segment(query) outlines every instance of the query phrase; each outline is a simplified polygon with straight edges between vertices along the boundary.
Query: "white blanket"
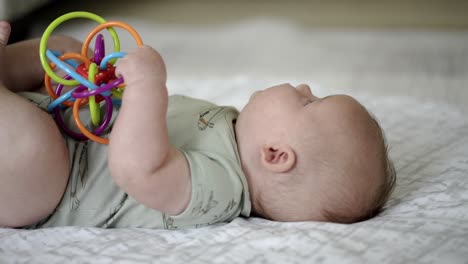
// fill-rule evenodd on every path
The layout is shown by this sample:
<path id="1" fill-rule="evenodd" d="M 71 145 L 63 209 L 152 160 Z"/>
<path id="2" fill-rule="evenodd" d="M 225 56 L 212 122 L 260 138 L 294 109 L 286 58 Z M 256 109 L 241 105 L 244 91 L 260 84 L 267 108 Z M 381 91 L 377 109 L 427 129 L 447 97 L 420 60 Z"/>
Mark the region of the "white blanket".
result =
<path id="1" fill-rule="evenodd" d="M 160 263 L 248 263 L 252 261 L 256 263 L 360 263 L 364 262 L 375 263 L 464 263 L 468 258 L 468 124 L 463 113 L 445 104 L 424 103 L 405 97 L 372 97 L 358 96 L 378 116 L 388 136 L 391 155 L 394 159 L 398 174 L 398 185 L 386 211 L 381 215 L 371 220 L 351 225 L 344 225 L 325 223 L 277 223 L 255 218 L 247 219 L 240 218 L 228 224 L 179 231 L 128 229 L 108 230 L 102 229 L 73 227 L 44 229 L 31 231 L 0 229 L 0 263 L 69 263 L 73 262 L 116 263 L 146 263 L 154 260 Z M 252 83 L 247 79 L 199 82 L 170 82 L 181 93 L 187 84 L 191 84 L 191 89 L 222 90 L 225 99 L 218 101 L 228 101 L 239 95 L 242 88 Z"/>
<path id="2" fill-rule="evenodd" d="M 376 115 L 386 133 L 398 175 L 397 187 L 383 214 L 371 220 L 351 225 L 307 222 L 301 223 L 278 223 L 255 218 L 245 219 L 239 218 L 230 223 L 201 228 L 174 231 L 135 229 L 106 229 L 73 227 L 44 229 L 28 231 L 22 230 L 0 229 L 0 263 L 219 263 L 466 263 L 468 259 L 468 120 L 461 106 L 466 99 L 468 64 L 468 47 L 458 40 L 467 40 L 467 35 L 416 33 L 322 32 L 300 32 L 289 26 L 273 27 L 255 23 L 241 27 L 229 27 L 207 31 L 169 29 L 164 31 L 152 28 L 159 38 L 149 41 L 158 46 L 168 61 L 170 92 L 185 94 L 241 107 L 252 91 L 274 83 L 288 80 L 294 83 L 305 81 L 312 83 L 313 91 L 320 95 L 344 91 L 357 97 Z M 281 74 L 283 68 L 268 64 L 267 54 L 276 55 L 287 48 L 288 52 L 301 50 L 301 65 L 306 69 L 291 68 L 289 73 Z M 288 36 L 287 47 L 277 43 L 265 50 L 258 46 L 249 52 L 249 45 L 257 41 L 257 33 L 275 31 L 270 40 Z M 239 53 L 219 52 L 229 48 L 229 42 L 222 39 L 229 36 L 243 41 L 238 43 Z M 247 60 L 246 69 L 261 71 L 229 74 L 229 68 L 238 70 L 243 63 L 239 58 Z M 296 70 L 303 75 L 310 70 L 312 78 L 290 78 Z M 196 52 L 214 53 L 204 62 Z M 323 60 L 308 63 L 303 54 Z M 141 35 L 151 35 L 148 29 L 139 27 Z M 374 85 L 384 87 L 376 91 L 368 88 Z M 210 40 L 211 46 L 202 45 L 204 39 Z M 373 54 L 372 60 L 367 60 L 366 54 Z M 181 65 L 186 58 L 189 66 Z M 214 57 L 226 56 L 225 60 Z M 349 83 L 349 89 L 342 88 Z"/>

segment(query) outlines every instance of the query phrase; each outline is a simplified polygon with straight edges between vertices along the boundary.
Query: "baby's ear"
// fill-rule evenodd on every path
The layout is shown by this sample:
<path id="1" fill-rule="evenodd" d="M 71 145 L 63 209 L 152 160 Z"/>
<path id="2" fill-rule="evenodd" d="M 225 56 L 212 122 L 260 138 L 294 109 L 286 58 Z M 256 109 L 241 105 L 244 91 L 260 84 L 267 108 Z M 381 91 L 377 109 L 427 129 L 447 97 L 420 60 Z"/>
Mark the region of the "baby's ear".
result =
<path id="1" fill-rule="evenodd" d="M 284 173 L 294 168 L 296 160 L 296 155 L 293 149 L 289 145 L 285 144 L 275 144 L 271 145 L 266 145 L 261 148 L 261 163 L 264 168 L 272 172 L 277 173 Z"/>

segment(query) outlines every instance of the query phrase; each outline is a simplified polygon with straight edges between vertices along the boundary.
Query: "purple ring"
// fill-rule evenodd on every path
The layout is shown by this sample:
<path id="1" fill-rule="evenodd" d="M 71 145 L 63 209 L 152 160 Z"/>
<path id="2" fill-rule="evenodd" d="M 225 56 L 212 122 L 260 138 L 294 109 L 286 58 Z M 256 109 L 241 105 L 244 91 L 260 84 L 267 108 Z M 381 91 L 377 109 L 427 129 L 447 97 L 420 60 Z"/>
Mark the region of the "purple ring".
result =
<path id="1" fill-rule="evenodd" d="M 98 34 L 96 38 L 95 45 L 94 58 L 94 62 L 98 65 L 100 64 L 105 55 L 105 48 L 103 36 L 102 34 Z"/>
<path id="2" fill-rule="evenodd" d="M 56 122 L 64 132 L 68 134 L 68 135 L 76 140 L 83 140 L 87 139 L 87 137 L 80 133 L 75 132 L 66 126 L 66 125 L 60 112 L 60 107 L 58 106 L 54 108 L 54 114 Z M 64 86 L 64 85 L 61 84 L 57 86 L 56 91 L 55 90 L 56 95 L 60 95 Z M 70 80 L 72 76 L 67 75 L 63 78 L 66 80 Z"/>
<path id="3" fill-rule="evenodd" d="M 56 121 L 63 130 L 71 137 L 77 140 L 84 140 L 89 139 L 85 135 L 76 132 L 67 127 L 60 112 L 60 107 L 58 106 L 54 108 L 54 115 Z M 109 124 L 112 118 L 113 106 L 112 100 L 111 100 L 110 96 L 104 96 L 104 100 L 106 101 L 106 112 L 104 118 L 104 120 L 99 127 L 92 131 L 93 134 L 98 135 L 102 134 L 105 130 Z M 61 87 L 57 86 L 56 92 L 57 96 L 61 94 L 63 88 L 63 84 Z M 67 75 L 63 78 L 68 80 L 72 78 Z M 77 89 L 82 88 L 81 87 L 75 88 Z"/>
<path id="4" fill-rule="evenodd" d="M 116 87 L 124 82 L 122 77 L 119 78 L 109 83 L 99 87 L 93 90 L 83 89 L 76 89 L 71 93 L 72 97 L 77 98 L 87 98 L 91 96 L 95 96 L 99 94 L 101 94 L 112 89 Z"/>
<path id="5" fill-rule="evenodd" d="M 93 134 L 98 135 L 102 134 L 105 130 L 109 124 L 112 117 L 113 104 L 111 99 L 109 96 L 105 96 L 104 98 L 106 102 L 106 112 L 104 118 L 104 122 L 97 128 L 92 132 Z M 77 140 L 86 140 L 88 139 L 85 135 L 76 132 L 67 127 L 61 115 L 59 107 L 55 107 L 54 110 L 56 121 L 60 126 L 68 135 Z"/>

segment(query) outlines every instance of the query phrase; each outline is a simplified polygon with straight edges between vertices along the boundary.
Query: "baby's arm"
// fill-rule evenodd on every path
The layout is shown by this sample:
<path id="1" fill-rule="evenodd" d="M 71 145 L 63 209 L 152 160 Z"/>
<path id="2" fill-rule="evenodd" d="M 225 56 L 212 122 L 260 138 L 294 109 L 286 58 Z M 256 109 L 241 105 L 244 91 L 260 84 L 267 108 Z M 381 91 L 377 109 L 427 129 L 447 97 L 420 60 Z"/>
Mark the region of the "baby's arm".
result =
<path id="1" fill-rule="evenodd" d="M 119 186 L 130 195 L 145 206 L 171 214 L 179 214 L 185 209 L 190 199 L 191 191 L 191 182 L 188 164 L 183 154 L 178 150 L 170 145 L 166 121 L 166 117 L 168 102 L 168 94 L 166 86 L 166 71 L 164 63 L 159 53 L 150 47 L 144 46 L 129 54 L 117 63 L 116 74 L 123 77 L 127 86 L 125 90 L 120 111 L 110 136 L 109 151 L 109 166 L 111 174 Z"/>
<path id="2" fill-rule="evenodd" d="M 30 91 L 39 89 L 44 79 L 44 71 L 41 65 L 39 57 L 39 49 L 40 39 L 31 39 L 6 46 L 4 82 L 6 87 L 13 92 Z M 70 37 L 57 35 L 59 36 L 50 36 L 47 47 L 54 50 L 64 53 L 72 52 L 81 53 L 81 49 L 82 43 Z"/>

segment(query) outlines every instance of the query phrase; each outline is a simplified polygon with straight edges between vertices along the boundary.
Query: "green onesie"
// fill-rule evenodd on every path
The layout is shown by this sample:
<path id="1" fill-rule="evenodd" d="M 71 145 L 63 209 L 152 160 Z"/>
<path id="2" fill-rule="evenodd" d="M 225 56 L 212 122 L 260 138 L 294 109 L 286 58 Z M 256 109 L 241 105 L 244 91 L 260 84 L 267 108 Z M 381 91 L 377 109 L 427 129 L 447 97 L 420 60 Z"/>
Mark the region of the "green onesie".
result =
<path id="1" fill-rule="evenodd" d="M 240 164 L 233 124 L 238 115 L 238 111 L 232 107 L 218 106 L 208 102 L 184 96 L 170 96 L 169 101 L 167 121 L 171 144 L 179 149 L 185 156 L 189 164 L 192 182 L 192 192 L 189 204 L 182 214 L 172 216 L 144 206 L 125 193 L 114 183 L 107 166 L 107 146 L 90 141 L 78 142 L 63 134 L 69 150 L 71 166 L 68 185 L 60 203 L 51 215 L 37 224 L 25 228 L 34 228 L 64 226 L 85 226 L 111 228 L 136 227 L 177 229 L 187 227 L 198 227 L 221 222 L 228 222 L 239 216 L 249 216 L 251 208 L 247 183 Z M 50 100 L 49 96 L 33 93 L 21 93 L 21 95 L 45 110 Z M 67 124 L 74 127 L 70 109 L 66 109 L 63 114 Z M 80 114 L 83 122 L 89 123 L 89 110 L 83 109 Z M 119 109 L 114 109 L 114 121 Z M 138 130 L 134 135 L 138 137 Z"/>

